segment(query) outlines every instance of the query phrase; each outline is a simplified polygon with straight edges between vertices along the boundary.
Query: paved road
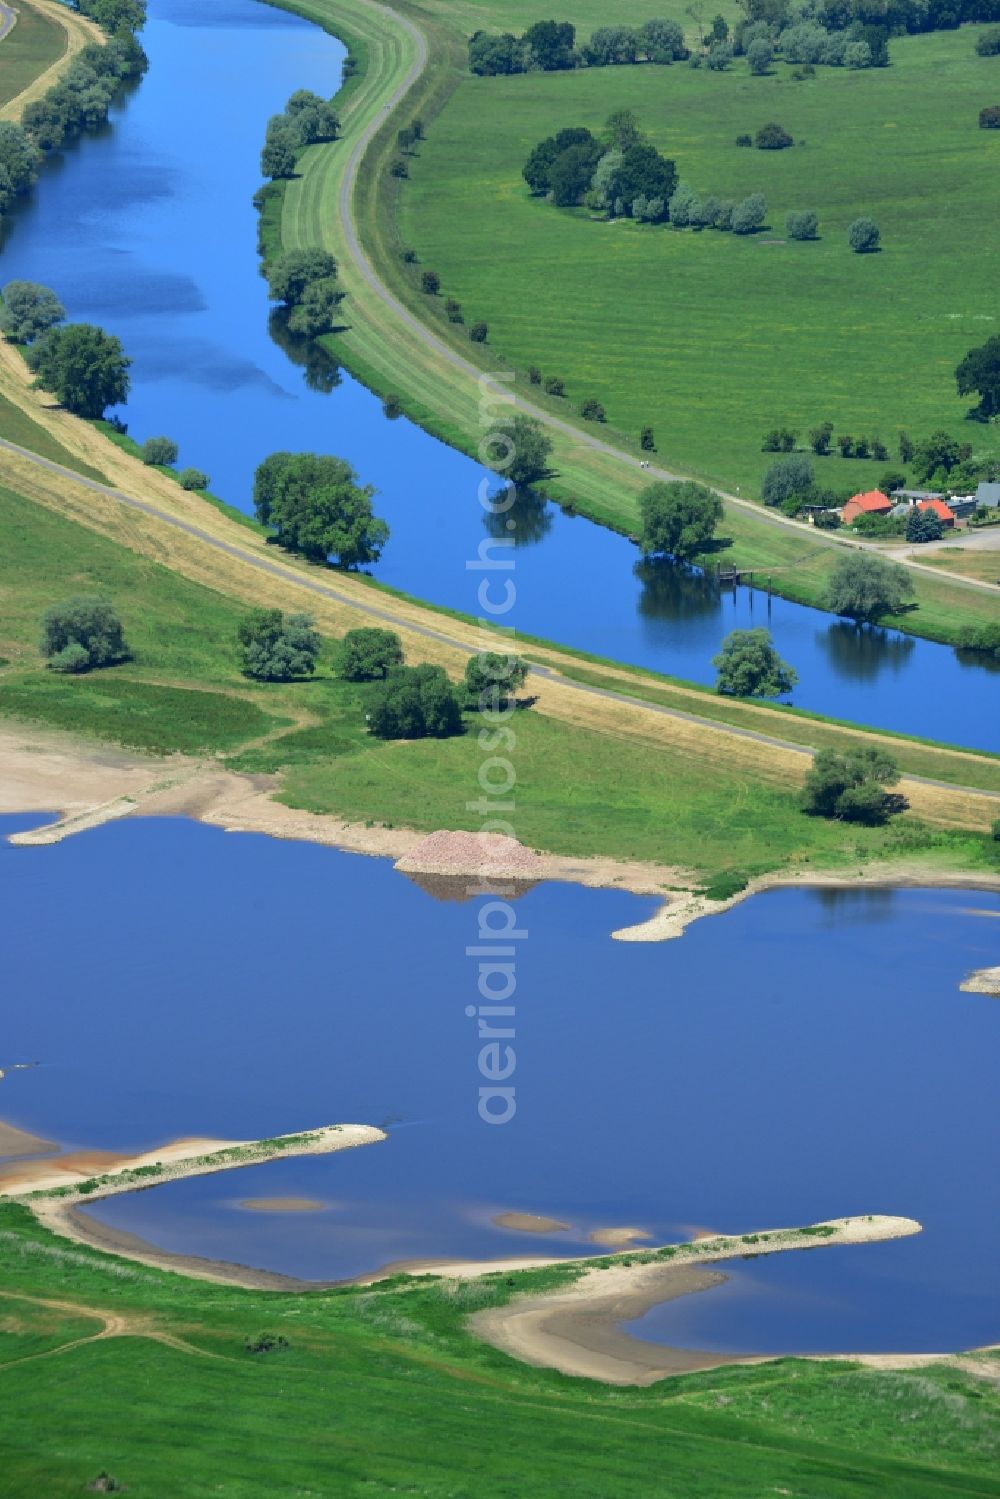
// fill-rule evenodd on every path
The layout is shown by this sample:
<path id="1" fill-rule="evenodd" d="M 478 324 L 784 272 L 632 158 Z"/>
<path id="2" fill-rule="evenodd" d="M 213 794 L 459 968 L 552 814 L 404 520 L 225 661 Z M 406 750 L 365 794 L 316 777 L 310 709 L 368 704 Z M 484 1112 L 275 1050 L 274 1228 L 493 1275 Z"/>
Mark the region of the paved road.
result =
<path id="1" fill-rule="evenodd" d="M 340 187 L 338 199 L 338 214 L 345 243 L 357 274 L 399 322 L 440 359 L 478 384 L 488 374 L 444 341 L 404 305 L 383 282 L 361 246 L 353 213 L 353 198 L 363 155 L 385 121 L 421 76 L 430 56 L 425 34 L 409 18 L 372 0 L 372 8 L 408 34 L 416 46 L 416 58 L 403 78 L 354 142 Z M 633 470 L 640 470 L 651 479 L 671 481 L 686 477 L 640 459 L 554 415 L 520 396 L 514 396 L 514 403 L 519 410 L 584 447 L 615 459 Z M 802 536 L 802 523 L 723 490 L 716 491 L 729 503 L 753 514 L 758 523 L 792 529 Z M 959 587 L 996 592 L 994 584 L 947 573 L 947 581 Z M 908 554 L 899 555 L 901 563 L 940 581 L 945 581 L 942 569 L 925 566 Z M 838 542 L 831 538 L 832 543 L 885 554 L 877 543 L 855 540 Z"/>
<path id="2" fill-rule="evenodd" d="M 17 21 L 17 12 L 7 4 L 0 3 L 0 41 L 6 38 L 12 30 Z"/>
<path id="3" fill-rule="evenodd" d="M 50 473 L 112 499 L 191 536 L 206 545 L 260 571 L 294 583 L 308 591 L 346 605 L 386 625 L 403 629 L 471 656 L 477 648 L 444 630 L 422 625 L 408 617 L 400 618 L 389 606 L 361 600 L 356 591 L 339 588 L 333 582 L 314 577 L 221 538 L 148 501 L 139 500 L 111 486 L 83 476 L 0 437 L 0 447 Z M 561 675 L 556 668 L 540 664 L 531 666 L 535 676 L 557 683 L 562 690 L 621 703 L 657 716 L 695 724 L 721 733 L 809 757 L 813 751 L 803 745 L 652 702 L 609 688 L 581 683 Z M 968 790 L 973 794 L 1000 800 L 1000 792 L 983 791 L 919 776 L 906 776 L 912 782 L 951 791 Z"/>

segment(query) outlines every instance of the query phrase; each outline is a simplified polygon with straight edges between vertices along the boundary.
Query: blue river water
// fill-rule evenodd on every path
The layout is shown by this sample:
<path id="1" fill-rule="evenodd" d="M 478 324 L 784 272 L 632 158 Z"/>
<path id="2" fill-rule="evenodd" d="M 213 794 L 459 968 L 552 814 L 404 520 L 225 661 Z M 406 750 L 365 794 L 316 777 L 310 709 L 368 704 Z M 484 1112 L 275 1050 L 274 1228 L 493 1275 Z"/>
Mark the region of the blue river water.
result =
<path id="1" fill-rule="evenodd" d="M 727 1287 L 648 1314 L 643 1334 L 692 1346 L 763 1350 L 942 1349 L 993 1341 L 1000 1332 L 994 1253 L 1000 1227 L 995 1175 L 1000 1129 L 994 1097 L 1000 1012 L 994 999 L 958 991 L 966 972 L 995 962 L 1000 898 L 969 891 L 774 891 L 696 925 L 679 942 L 616 944 L 609 932 L 641 919 L 656 903 L 621 893 L 542 883 L 520 897 L 515 1030 L 517 1113 L 507 1126 L 484 1125 L 477 1114 L 477 1040 L 465 1006 L 476 999 L 476 968 L 464 949 L 475 940 L 479 903 L 438 899 L 379 860 L 211 829 L 184 820 L 132 820 L 108 825 L 43 851 L 0 846 L 0 899 L 6 918 L 5 970 L 9 993 L 0 1063 L 38 1062 L 0 1082 L 0 1118 L 67 1145 L 141 1148 L 185 1134 L 248 1138 L 345 1120 L 385 1125 L 389 1141 L 326 1158 L 290 1160 L 106 1200 L 93 1209 L 100 1219 L 172 1249 L 330 1279 L 411 1257 L 579 1252 L 594 1226 L 641 1225 L 659 1242 L 706 1227 L 732 1233 L 874 1211 L 914 1216 L 925 1225 L 919 1237 L 862 1248 L 831 1248 L 736 1265 Z M 544 1213 L 572 1225 L 571 1231 L 542 1238 L 503 1231 L 490 1220 L 505 1209 Z M 291 1195 L 322 1200 L 319 1213 L 265 1215 L 240 1208 L 243 1199 Z M 3 820 L 3 834 L 33 819 Z"/>
<path id="2" fill-rule="evenodd" d="M 166 432 L 181 443 L 181 461 L 209 472 L 215 493 L 249 510 L 253 468 L 278 448 L 342 454 L 379 492 L 376 509 L 390 521 L 392 535 L 376 574 L 387 582 L 436 603 L 475 613 L 478 576 L 465 568 L 485 535 L 477 466 L 404 420 L 387 421 L 380 402 L 316 349 L 289 348 L 269 334 L 269 308 L 256 254 L 256 216 L 250 201 L 260 182 L 258 156 L 266 119 L 300 86 L 329 96 L 339 84 L 343 47 L 316 27 L 252 0 L 151 0 L 145 43 L 151 71 L 114 110 L 110 126 L 49 163 L 32 198 L 6 222 L 0 257 L 0 283 L 24 276 L 56 287 L 73 319 L 97 321 L 120 335 L 134 363 L 132 392 L 124 414 L 136 439 Z M 744 589 L 722 595 L 702 581 L 663 567 L 636 575 L 637 551 L 628 541 L 550 505 L 518 510 L 516 629 L 702 682 L 715 680 L 711 660 L 729 629 L 767 623 L 800 678 L 794 703 L 816 711 L 981 748 L 995 745 L 995 718 L 987 704 L 997 679 L 948 648 L 887 631 L 854 628 L 823 613 Z"/>

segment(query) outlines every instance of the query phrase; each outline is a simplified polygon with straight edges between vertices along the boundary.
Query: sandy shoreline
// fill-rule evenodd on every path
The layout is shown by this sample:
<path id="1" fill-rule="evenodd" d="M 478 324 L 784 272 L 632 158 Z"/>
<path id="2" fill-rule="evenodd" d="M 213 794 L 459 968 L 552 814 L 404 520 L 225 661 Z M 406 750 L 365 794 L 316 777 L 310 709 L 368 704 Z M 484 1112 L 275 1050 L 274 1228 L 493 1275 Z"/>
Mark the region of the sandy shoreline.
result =
<path id="1" fill-rule="evenodd" d="M 464 832 L 430 834 L 407 828 L 369 826 L 287 807 L 274 800 L 277 778 L 224 772 L 212 764 L 179 756 L 156 760 L 114 749 L 83 746 L 68 736 L 33 728 L 0 725 L 0 761 L 5 767 L 0 793 L 0 814 L 58 813 L 58 823 L 9 837 L 14 845 L 39 848 L 126 815 L 188 817 L 225 830 L 306 841 L 364 855 L 387 858 L 434 895 L 437 882 L 445 882 L 451 899 L 463 880 L 510 884 L 510 899 L 540 881 L 549 880 L 656 896 L 665 903 L 647 920 L 611 933 L 621 941 L 660 941 L 678 937 L 700 917 L 720 914 L 763 890 L 796 886 L 835 888 L 950 887 L 1000 892 L 1000 876 L 941 870 L 918 865 L 872 865 L 860 873 L 812 871 L 791 876 L 777 872 L 757 879 L 728 901 L 716 902 L 696 893 L 698 879 L 689 869 L 606 857 L 577 857 L 530 850 L 510 839 Z"/>
<path id="2" fill-rule="evenodd" d="M 51 1154 L 58 1149 L 57 1145 L 0 1121 L 0 1160 L 5 1161 L 16 1158 Z"/>

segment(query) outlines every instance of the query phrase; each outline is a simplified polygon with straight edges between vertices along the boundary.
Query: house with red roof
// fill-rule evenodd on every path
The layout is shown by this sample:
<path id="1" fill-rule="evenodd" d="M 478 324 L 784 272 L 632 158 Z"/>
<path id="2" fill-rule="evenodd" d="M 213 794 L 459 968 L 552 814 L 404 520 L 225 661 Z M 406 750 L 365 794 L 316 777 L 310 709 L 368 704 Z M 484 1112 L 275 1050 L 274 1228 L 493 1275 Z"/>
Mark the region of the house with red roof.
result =
<path id="1" fill-rule="evenodd" d="M 848 500 L 841 513 L 843 524 L 848 525 L 861 514 L 869 514 L 887 516 L 892 508 L 892 501 L 882 491 L 874 490 L 855 495 Z"/>
<path id="2" fill-rule="evenodd" d="M 955 527 L 955 515 L 952 509 L 941 499 L 936 498 L 918 502 L 918 510 L 936 515 L 944 528 Z"/>

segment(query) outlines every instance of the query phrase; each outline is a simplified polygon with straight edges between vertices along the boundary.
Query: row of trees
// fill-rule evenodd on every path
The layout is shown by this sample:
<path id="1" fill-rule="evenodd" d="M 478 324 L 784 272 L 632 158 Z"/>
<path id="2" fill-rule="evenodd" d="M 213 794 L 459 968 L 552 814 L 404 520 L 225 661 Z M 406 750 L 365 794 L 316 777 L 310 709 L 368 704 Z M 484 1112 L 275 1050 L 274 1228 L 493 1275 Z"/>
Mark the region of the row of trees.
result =
<path id="1" fill-rule="evenodd" d="M 147 67 L 146 55 L 130 30 L 117 33 L 106 45 L 89 44 L 79 53 L 57 82 L 42 98 L 27 105 L 22 116 L 22 127 L 32 142 L 42 152 L 54 151 L 85 132 L 99 128 L 107 120 L 112 102 L 124 82 L 140 77 Z"/>
<path id="2" fill-rule="evenodd" d="M 681 26 L 672 19 L 652 19 L 637 27 L 622 24 L 597 28 L 587 42 L 577 47 L 575 27 L 568 22 L 540 21 L 529 27 L 520 37 L 508 32 L 498 35 L 479 30 L 468 41 L 469 70 L 478 75 L 506 75 L 538 70 L 553 71 L 636 63 L 643 61 L 665 65 L 689 56 Z"/>
<path id="3" fill-rule="evenodd" d="M 339 132 L 339 119 L 334 105 L 309 90 L 299 90 L 292 94 L 283 112 L 271 117 L 267 125 L 265 143 L 261 155 L 261 174 L 270 179 L 289 178 L 294 175 L 297 153 L 307 146 L 335 139 Z"/>
<path id="4" fill-rule="evenodd" d="M 702 198 L 690 185 L 681 182 L 669 201 L 667 217 L 676 229 L 689 227 L 697 231 L 708 228 L 743 235 L 754 234 L 764 227 L 767 215 L 767 201 L 762 193 L 753 193 L 741 200 L 721 199 L 713 194 Z"/>

